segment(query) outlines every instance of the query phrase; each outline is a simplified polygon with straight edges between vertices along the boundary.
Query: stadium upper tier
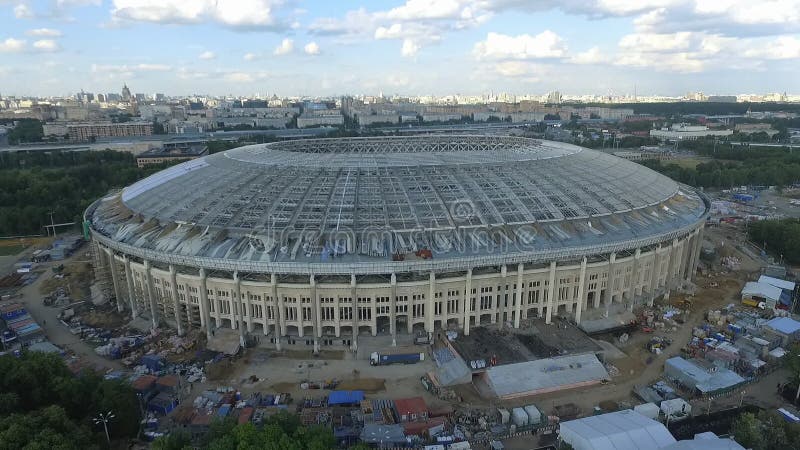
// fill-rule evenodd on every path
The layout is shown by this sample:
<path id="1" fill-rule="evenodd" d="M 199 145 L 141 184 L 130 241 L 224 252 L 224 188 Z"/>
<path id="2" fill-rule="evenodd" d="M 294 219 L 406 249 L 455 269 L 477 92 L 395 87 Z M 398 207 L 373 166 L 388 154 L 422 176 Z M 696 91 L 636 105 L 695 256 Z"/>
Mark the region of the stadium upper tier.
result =
<path id="1" fill-rule="evenodd" d="M 139 256 L 171 263 L 278 273 L 378 273 L 390 269 L 458 269 L 485 264 L 545 261 L 652 245 L 693 229 L 706 218 L 707 204 L 697 193 L 643 166 L 610 155 L 569 144 L 515 137 L 442 135 L 425 136 L 298 140 L 242 147 L 173 166 L 95 203 L 86 214 L 96 235 L 109 245 Z"/>

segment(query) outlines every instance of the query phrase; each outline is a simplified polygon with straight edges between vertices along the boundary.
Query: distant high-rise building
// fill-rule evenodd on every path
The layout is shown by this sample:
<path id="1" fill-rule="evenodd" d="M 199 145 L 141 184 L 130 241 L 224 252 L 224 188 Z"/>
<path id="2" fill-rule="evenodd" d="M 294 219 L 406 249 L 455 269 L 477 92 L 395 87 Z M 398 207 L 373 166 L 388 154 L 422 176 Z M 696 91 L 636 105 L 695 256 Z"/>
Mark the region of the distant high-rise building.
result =
<path id="1" fill-rule="evenodd" d="M 548 92 L 546 103 L 553 104 L 560 104 L 562 101 L 562 96 L 560 92 L 558 91 L 553 91 L 549 93 Z"/>
<path id="2" fill-rule="evenodd" d="M 128 88 L 126 84 L 124 84 L 122 91 L 122 100 L 127 102 L 131 101 L 132 96 L 131 93 L 130 89 Z"/>
<path id="3" fill-rule="evenodd" d="M 103 103 L 107 102 L 107 98 L 105 94 L 97 94 L 97 100 L 99 103 Z"/>

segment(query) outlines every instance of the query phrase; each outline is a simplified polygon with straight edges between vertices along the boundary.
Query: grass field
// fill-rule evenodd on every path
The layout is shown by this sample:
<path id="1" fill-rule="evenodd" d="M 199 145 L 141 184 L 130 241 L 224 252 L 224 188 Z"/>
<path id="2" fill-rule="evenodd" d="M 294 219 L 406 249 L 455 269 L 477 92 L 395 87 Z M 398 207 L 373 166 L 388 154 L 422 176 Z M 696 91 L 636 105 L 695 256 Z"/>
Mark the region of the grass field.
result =
<path id="1" fill-rule="evenodd" d="M 674 164 L 684 168 L 691 169 L 695 168 L 698 164 L 705 163 L 709 162 L 713 160 L 712 158 L 702 157 L 687 157 L 683 158 L 678 158 L 662 161 L 662 165 Z M 724 160 L 720 159 L 719 162 L 739 163 L 739 161 L 728 160 Z"/>
<path id="2" fill-rule="evenodd" d="M 13 256 L 18 254 L 23 251 L 27 247 L 20 245 L 16 244 L 14 245 L 10 245 L 0 246 L 0 256 Z"/>

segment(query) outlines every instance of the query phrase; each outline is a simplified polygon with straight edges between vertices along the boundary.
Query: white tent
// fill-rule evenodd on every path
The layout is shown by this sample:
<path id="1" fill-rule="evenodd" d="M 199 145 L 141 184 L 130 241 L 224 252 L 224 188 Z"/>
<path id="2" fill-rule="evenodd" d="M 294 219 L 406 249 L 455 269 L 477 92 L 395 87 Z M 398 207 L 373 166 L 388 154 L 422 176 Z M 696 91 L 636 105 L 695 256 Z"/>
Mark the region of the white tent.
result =
<path id="1" fill-rule="evenodd" d="M 660 449 L 677 442 L 663 424 L 632 410 L 624 410 L 611 413 L 588 417 L 560 423 L 560 436 L 563 441 L 569 444 L 576 450 L 623 450 Z"/>
<path id="2" fill-rule="evenodd" d="M 637 412 L 649 418 L 656 420 L 658 419 L 660 412 L 659 406 L 654 403 L 645 403 L 643 404 L 637 405 L 633 408 L 635 412 Z"/>
<path id="3" fill-rule="evenodd" d="M 741 292 L 742 298 L 758 298 L 771 300 L 773 303 L 779 301 L 782 291 L 782 289 L 766 283 L 754 282 L 747 282 Z"/>

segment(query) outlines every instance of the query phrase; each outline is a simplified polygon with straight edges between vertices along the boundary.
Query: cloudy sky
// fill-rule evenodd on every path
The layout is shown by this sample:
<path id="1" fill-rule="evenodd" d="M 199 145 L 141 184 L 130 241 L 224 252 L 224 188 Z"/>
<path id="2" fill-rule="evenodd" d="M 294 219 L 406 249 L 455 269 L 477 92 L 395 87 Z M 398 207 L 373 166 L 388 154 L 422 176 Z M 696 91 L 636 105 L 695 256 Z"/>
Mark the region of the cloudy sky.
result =
<path id="1" fill-rule="evenodd" d="M 500 92 L 541 94 L 554 89 L 573 94 L 627 93 L 677 95 L 690 91 L 722 94 L 776 92 L 800 93 L 800 0 L 317 0 L 0 0 L 0 94 L 57 95 L 85 90 L 91 92 L 118 92 L 125 81 L 135 92 L 177 94 L 225 94 L 332 95 L 348 93 L 473 94 Z"/>

